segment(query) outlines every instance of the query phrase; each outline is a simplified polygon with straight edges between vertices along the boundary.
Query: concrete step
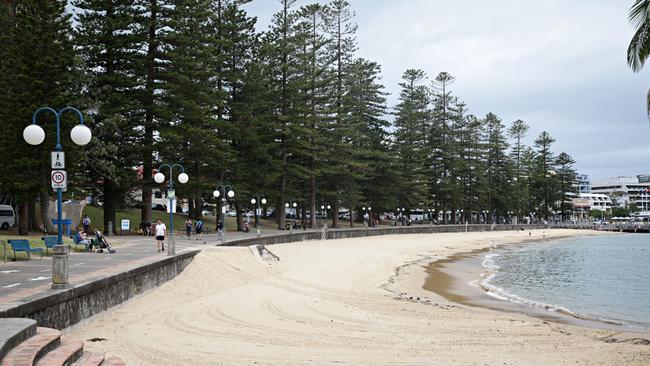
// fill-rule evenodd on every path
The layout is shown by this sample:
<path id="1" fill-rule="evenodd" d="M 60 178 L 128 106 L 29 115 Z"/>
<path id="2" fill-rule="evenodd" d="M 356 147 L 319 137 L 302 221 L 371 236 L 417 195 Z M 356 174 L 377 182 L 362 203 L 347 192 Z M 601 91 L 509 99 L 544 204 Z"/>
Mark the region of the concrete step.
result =
<path id="1" fill-rule="evenodd" d="M 16 346 L 6 355 L 2 361 L 2 366 L 32 366 L 46 354 L 60 345 L 61 332 L 55 329 L 38 327 L 37 326 L 35 335 Z"/>
<path id="2" fill-rule="evenodd" d="M 105 355 L 102 353 L 95 353 L 84 351 L 81 357 L 77 361 L 72 364 L 72 366 L 97 366 L 101 365 L 105 358 Z"/>
<path id="3" fill-rule="evenodd" d="M 70 340 L 62 338 L 61 343 L 58 347 L 48 353 L 36 363 L 36 366 L 68 366 L 80 358 L 83 352 L 83 342 L 75 340 Z"/>
<path id="4" fill-rule="evenodd" d="M 36 321 L 31 319 L 23 318 L 4 318 L 0 320 L 0 360 L 1 362 L 11 350 L 24 341 L 36 334 Z"/>
<path id="5" fill-rule="evenodd" d="M 125 366 L 127 365 L 126 362 L 119 358 L 115 356 L 112 356 L 106 359 L 105 359 L 101 366 Z"/>

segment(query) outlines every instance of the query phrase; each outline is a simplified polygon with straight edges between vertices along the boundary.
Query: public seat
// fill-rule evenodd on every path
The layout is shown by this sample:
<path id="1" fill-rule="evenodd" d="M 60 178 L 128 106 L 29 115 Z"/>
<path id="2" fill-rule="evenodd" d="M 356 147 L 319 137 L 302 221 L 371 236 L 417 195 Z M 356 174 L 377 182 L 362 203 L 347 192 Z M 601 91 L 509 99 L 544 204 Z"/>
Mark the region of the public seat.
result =
<path id="1" fill-rule="evenodd" d="M 46 253 L 48 252 L 48 249 L 52 248 L 57 244 L 58 238 L 57 236 L 45 236 L 40 239 L 44 241 Z"/>
<path id="2" fill-rule="evenodd" d="M 31 248 L 28 240 L 22 239 L 12 239 L 8 241 L 12 247 L 14 254 L 14 260 L 17 260 L 16 252 L 22 251 L 27 253 L 28 260 L 32 259 L 31 258 L 31 253 L 39 253 L 42 260 L 43 254 L 43 248 Z"/>

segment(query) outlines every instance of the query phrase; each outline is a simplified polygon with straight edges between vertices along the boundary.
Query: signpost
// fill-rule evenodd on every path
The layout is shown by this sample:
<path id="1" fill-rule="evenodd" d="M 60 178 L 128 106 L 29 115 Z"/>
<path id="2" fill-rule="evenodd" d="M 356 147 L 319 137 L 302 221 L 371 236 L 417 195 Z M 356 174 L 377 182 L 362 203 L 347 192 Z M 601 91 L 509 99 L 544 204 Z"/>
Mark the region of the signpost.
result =
<path id="1" fill-rule="evenodd" d="M 54 151 L 52 152 L 51 153 L 51 169 L 56 170 L 65 169 L 65 153 L 61 151 Z"/>
<path id="2" fill-rule="evenodd" d="M 66 189 L 67 187 L 67 172 L 64 170 L 52 170 L 51 173 L 51 184 L 53 189 Z"/>
<path id="3" fill-rule="evenodd" d="M 121 231 L 124 232 L 130 232 L 130 220 L 128 219 L 122 219 L 121 222 Z"/>

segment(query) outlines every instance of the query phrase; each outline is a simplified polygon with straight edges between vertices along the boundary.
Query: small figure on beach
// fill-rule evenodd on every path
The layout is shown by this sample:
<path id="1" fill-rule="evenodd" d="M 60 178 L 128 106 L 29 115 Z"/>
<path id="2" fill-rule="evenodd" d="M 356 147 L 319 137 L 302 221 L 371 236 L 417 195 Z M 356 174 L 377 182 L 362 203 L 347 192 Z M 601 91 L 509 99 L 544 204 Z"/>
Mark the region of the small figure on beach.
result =
<path id="1" fill-rule="evenodd" d="M 188 218 L 185 223 L 186 233 L 187 239 L 189 239 L 191 238 L 192 228 L 192 220 Z"/>
<path id="2" fill-rule="evenodd" d="M 203 224 L 202 220 L 198 219 L 196 219 L 195 222 L 195 233 L 196 231 L 197 240 L 200 240 L 202 236 L 202 232 Z"/>
<path id="3" fill-rule="evenodd" d="M 89 226 L 91 223 L 91 221 L 88 215 L 86 214 L 82 220 L 82 225 L 84 229 L 84 232 L 87 233 L 89 232 Z"/>

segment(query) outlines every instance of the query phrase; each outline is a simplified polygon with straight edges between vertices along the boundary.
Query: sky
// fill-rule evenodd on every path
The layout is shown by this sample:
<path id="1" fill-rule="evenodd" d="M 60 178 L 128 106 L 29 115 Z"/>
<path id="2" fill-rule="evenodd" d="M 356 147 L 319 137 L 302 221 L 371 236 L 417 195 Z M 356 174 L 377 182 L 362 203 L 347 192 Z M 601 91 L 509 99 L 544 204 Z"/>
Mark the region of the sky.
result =
<path id="1" fill-rule="evenodd" d="M 633 73 L 626 63 L 627 46 L 634 31 L 626 16 L 633 0 L 549 0 L 541 1 L 519 0 L 348 0 L 356 14 L 358 50 L 356 55 L 376 62 L 382 66 L 382 81 L 389 94 L 389 107 L 396 105 L 401 75 L 408 68 L 422 68 L 432 80 L 440 71 L 447 71 L 457 78 L 451 90 L 466 103 L 470 113 L 480 116 L 492 112 L 499 116 L 507 127 L 515 119 L 522 119 L 531 126 L 526 141 L 529 145 L 544 130 L 557 140 L 552 149 L 557 153 L 566 152 L 575 159 L 578 172 L 589 175 L 592 181 L 617 176 L 632 176 L 650 173 L 650 126 L 645 109 L 646 95 L 650 86 L 650 65 L 639 73 Z M 249 14 L 258 18 L 258 30 L 266 30 L 274 13 L 281 9 L 278 0 L 254 0 L 244 7 Z M 298 0 L 296 7 L 315 2 L 326 2 Z"/>

